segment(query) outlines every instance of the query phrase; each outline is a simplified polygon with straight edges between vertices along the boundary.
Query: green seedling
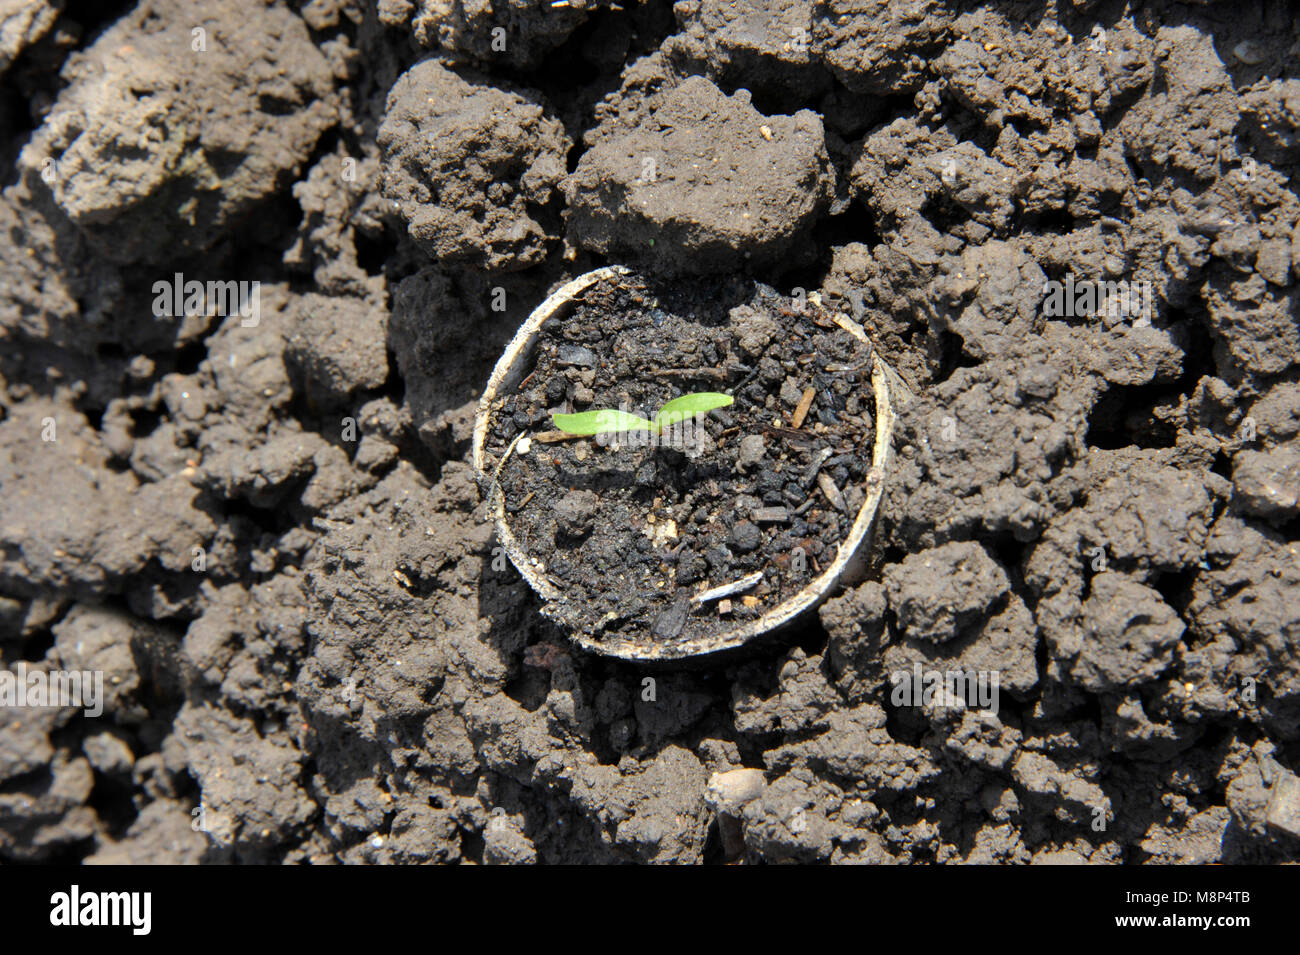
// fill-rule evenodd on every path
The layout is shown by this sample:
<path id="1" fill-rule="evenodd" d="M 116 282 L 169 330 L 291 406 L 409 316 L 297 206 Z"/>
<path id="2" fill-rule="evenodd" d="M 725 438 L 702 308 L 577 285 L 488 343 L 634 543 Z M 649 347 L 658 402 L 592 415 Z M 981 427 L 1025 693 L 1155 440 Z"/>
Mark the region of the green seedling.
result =
<path id="1" fill-rule="evenodd" d="M 733 397 L 724 394 L 706 392 L 683 395 L 662 405 L 653 421 L 616 409 L 595 409 L 575 414 L 552 414 L 552 422 L 556 428 L 570 435 L 586 436 L 644 430 L 656 435 L 687 419 L 733 404 Z"/>

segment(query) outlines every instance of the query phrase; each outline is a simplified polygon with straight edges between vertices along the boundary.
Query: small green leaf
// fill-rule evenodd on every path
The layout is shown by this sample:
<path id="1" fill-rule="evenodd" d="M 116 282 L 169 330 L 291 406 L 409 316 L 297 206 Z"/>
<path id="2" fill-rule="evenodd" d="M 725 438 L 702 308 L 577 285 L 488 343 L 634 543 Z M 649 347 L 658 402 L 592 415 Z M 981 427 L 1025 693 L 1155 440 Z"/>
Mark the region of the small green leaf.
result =
<path id="1" fill-rule="evenodd" d="M 573 435 L 588 436 L 604 433 L 614 433 L 640 429 L 651 430 L 655 427 L 651 421 L 619 410 L 611 409 L 597 409 L 575 414 L 551 414 L 552 422 L 557 429 Z"/>
<path id="2" fill-rule="evenodd" d="M 731 396 L 719 393 L 704 392 L 684 395 L 669 401 L 659 409 L 654 425 L 656 431 L 671 426 L 691 417 L 719 408 L 731 405 L 734 401 Z"/>

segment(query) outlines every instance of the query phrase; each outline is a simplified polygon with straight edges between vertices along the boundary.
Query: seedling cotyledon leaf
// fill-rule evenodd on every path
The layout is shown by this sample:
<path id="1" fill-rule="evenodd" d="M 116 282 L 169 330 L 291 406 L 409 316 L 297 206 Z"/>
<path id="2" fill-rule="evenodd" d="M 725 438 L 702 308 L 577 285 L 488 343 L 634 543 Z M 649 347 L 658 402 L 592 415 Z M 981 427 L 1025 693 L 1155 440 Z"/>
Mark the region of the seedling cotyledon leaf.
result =
<path id="1" fill-rule="evenodd" d="M 552 422 L 556 428 L 571 435 L 586 436 L 635 430 L 645 430 L 656 434 L 691 417 L 733 404 L 733 397 L 719 393 L 705 392 L 684 395 L 671 400 L 662 406 L 653 421 L 616 409 L 595 409 L 575 414 L 552 414 Z"/>

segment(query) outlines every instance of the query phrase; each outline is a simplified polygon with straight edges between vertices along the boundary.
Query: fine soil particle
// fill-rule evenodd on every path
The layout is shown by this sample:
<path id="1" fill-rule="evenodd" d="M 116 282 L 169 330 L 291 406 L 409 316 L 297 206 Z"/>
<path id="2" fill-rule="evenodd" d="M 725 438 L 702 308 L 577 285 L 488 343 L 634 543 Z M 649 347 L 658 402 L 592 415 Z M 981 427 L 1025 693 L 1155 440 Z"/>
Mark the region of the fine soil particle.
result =
<path id="1" fill-rule="evenodd" d="M 493 418 L 488 449 L 498 461 L 517 435 L 522 436 L 497 475 L 510 527 L 535 563 L 568 598 L 549 609 L 563 625 L 591 636 L 614 633 L 660 641 L 707 639 L 761 615 L 793 596 L 834 559 L 863 501 L 874 439 L 871 347 L 835 323 L 828 311 L 814 302 L 792 300 L 754 282 L 652 284 L 642 278 L 604 280 L 544 325 L 521 390 L 505 397 Z M 644 443 L 632 433 L 556 440 L 550 414 L 617 407 L 650 419 L 667 400 L 699 390 L 731 394 L 735 403 Z M 762 579 L 724 613 L 714 601 L 692 605 L 694 595 L 757 573 Z M 799 428 L 790 427 L 809 388 L 814 395 Z"/>

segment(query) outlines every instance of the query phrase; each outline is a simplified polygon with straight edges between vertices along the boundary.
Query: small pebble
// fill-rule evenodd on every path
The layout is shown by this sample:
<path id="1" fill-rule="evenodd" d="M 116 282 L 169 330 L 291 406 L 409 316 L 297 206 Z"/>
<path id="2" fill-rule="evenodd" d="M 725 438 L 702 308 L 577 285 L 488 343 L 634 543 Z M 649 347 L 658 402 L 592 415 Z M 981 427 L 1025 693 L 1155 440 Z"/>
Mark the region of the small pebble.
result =
<path id="1" fill-rule="evenodd" d="M 1233 55 L 1242 63 L 1248 65 L 1256 65 L 1265 59 L 1265 53 L 1260 45 L 1252 41 L 1247 40 L 1239 43 L 1233 47 Z"/>
<path id="2" fill-rule="evenodd" d="M 745 805 L 762 795 L 767 785 L 763 771 L 755 768 L 741 768 L 713 774 L 708 781 L 704 797 L 705 803 L 717 812 L 738 815 L 743 809 Z"/>
<path id="3" fill-rule="evenodd" d="M 1288 771 L 1275 781 L 1272 787 L 1272 794 L 1266 812 L 1266 822 L 1271 827 L 1300 839 L 1300 778 Z"/>
<path id="4" fill-rule="evenodd" d="M 582 346 L 572 345 L 561 345 L 557 350 L 557 363 L 563 365 L 573 365 L 592 368 L 597 364 L 597 357 L 591 349 Z"/>
<path id="5" fill-rule="evenodd" d="M 686 623 L 690 605 L 688 599 L 680 599 L 657 616 L 651 628 L 652 635 L 661 639 L 672 639 L 680 634 Z"/>
<path id="6" fill-rule="evenodd" d="M 786 378 L 781 386 L 780 395 L 783 402 L 792 407 L 797 405 L 802 397 L 804 389 L 792 378 Z"/>
<path id="7" fill-rule="evenodd" d="M 729 543 L 732 549 L 740 553 L 749 553 L 757 549 L 762 541 L 762 534 L 758 527 L 750 521 L 741 521 L 733 526 L 729 536 Z"/>
<path id="8" fill-rule="evenodd" d="M 744 436 L 739 443 L 739 451 L 737 463 L 742 470 L 754 467 L 761 463 L 765 453 L 765 444 L 763 436 L 758 434 Z"/>
<path id="9" fill-rule="evenodd" d="M 558 534 L 572 538 L 581 538 L 590 533 L 594 527 L 595 514 L 599 503 L 597 496 L 593 492 L 586 490 L 575 490 L 564 495 L 554 506 Z"/>

